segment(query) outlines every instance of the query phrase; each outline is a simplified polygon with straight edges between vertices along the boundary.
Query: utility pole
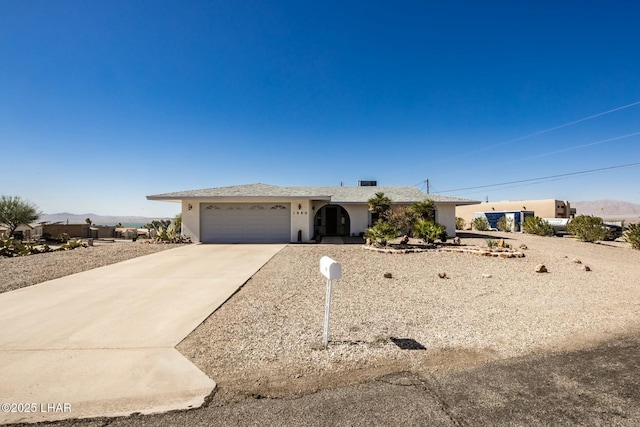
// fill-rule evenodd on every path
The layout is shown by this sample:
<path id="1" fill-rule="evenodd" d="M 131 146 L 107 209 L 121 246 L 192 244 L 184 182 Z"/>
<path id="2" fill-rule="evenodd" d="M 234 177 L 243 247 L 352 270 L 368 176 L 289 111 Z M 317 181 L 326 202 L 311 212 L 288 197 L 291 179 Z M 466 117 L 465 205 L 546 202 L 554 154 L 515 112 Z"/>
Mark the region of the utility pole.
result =
<path id="1" fill-rule="evenodd" d="M 430 194 L 430 186 L 429 179 L 426 179 L 426 193 L 429 194 Z"/>

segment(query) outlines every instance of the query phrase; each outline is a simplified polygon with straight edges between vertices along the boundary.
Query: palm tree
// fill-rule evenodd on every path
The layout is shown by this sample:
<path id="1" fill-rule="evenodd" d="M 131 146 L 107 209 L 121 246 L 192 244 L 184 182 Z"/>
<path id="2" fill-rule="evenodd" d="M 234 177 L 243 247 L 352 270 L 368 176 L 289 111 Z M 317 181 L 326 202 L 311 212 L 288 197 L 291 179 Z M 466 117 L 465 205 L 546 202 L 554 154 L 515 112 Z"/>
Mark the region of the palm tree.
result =
<path id="1" fill-rule="evenodd" d="M 391 212 L 391 207 L 392 201 L 389 197 L 385 196 L 383 192 L 376 192 L 374 197 L 368 200 L 369 211 L 370 211 L 379 219 L 385 221 L 387 220 Z"/>

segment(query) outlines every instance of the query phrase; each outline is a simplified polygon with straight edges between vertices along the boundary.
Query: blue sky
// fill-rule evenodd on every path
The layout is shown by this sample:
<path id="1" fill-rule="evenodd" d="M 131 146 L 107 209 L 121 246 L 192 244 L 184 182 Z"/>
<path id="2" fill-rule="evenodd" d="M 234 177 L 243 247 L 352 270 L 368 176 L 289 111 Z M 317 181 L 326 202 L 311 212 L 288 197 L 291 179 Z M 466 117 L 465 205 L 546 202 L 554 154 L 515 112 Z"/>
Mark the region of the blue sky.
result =
<path id="1" fill-rule="evenodd" d="M 459 189 L 617 166 L 640 162 L 640 109 L 640 33 L 637 22 L 640 6 L 637 2 L 479 1 L 316 2 L 298 1 L 15 1 L 0 1 L 0 148 L 4 158 L 0 194 L 18 195 L 36 203 L 45 212 L 95 213 L 105 215 L 174 216 L 179 210 L 178 205 L 145 200 L 148 194 L 258 182 L 280 185 L 355 185 L 358 180 L 376 179 L 380 185 L 419 185 L 429 178 L 431 191 L 480 200 L 554 198 L 572 201 L 611 198 L 640 203 L 639 167 L 630 167 L 548 181 L 466 190 Z M 537 133 L 621 107 L 625 108 L 546 132 Z"/>

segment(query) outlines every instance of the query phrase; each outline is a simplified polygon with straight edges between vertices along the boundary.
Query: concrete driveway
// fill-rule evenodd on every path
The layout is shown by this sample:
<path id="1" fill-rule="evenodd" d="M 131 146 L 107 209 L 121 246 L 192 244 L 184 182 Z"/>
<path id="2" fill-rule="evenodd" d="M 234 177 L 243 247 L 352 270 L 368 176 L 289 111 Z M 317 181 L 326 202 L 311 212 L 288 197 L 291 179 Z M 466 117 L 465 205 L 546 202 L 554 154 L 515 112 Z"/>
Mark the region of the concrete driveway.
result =
<path id="1" fill-rule="evenodd" d="M 86 417 L 127 415 L 134 412 L 149 413 L 200 406 L 215 387 L 215 383 L 173 348 L 223 303 L 285 245 L 189 245 L 50 281 L 0 295 L 0 403 L 16 404 L 8 411 L 0 411 L 0 424 Z"/>

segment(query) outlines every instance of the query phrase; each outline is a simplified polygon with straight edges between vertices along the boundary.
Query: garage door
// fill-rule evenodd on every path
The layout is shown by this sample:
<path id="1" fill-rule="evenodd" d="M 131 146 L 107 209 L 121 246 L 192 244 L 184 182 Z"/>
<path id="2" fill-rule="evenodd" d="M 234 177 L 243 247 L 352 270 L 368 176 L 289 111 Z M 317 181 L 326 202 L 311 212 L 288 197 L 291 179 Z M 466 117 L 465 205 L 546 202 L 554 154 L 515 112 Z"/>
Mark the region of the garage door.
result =
<path id="1" fill-rule="evenodd" d="M 201 241 L 205 243 L 278 243 L 290 241 L 290 203 L 245 203 L 237 204 L 225 203 L 211 204 L 203 203 L 201 207 L 200 223 Z"/>

